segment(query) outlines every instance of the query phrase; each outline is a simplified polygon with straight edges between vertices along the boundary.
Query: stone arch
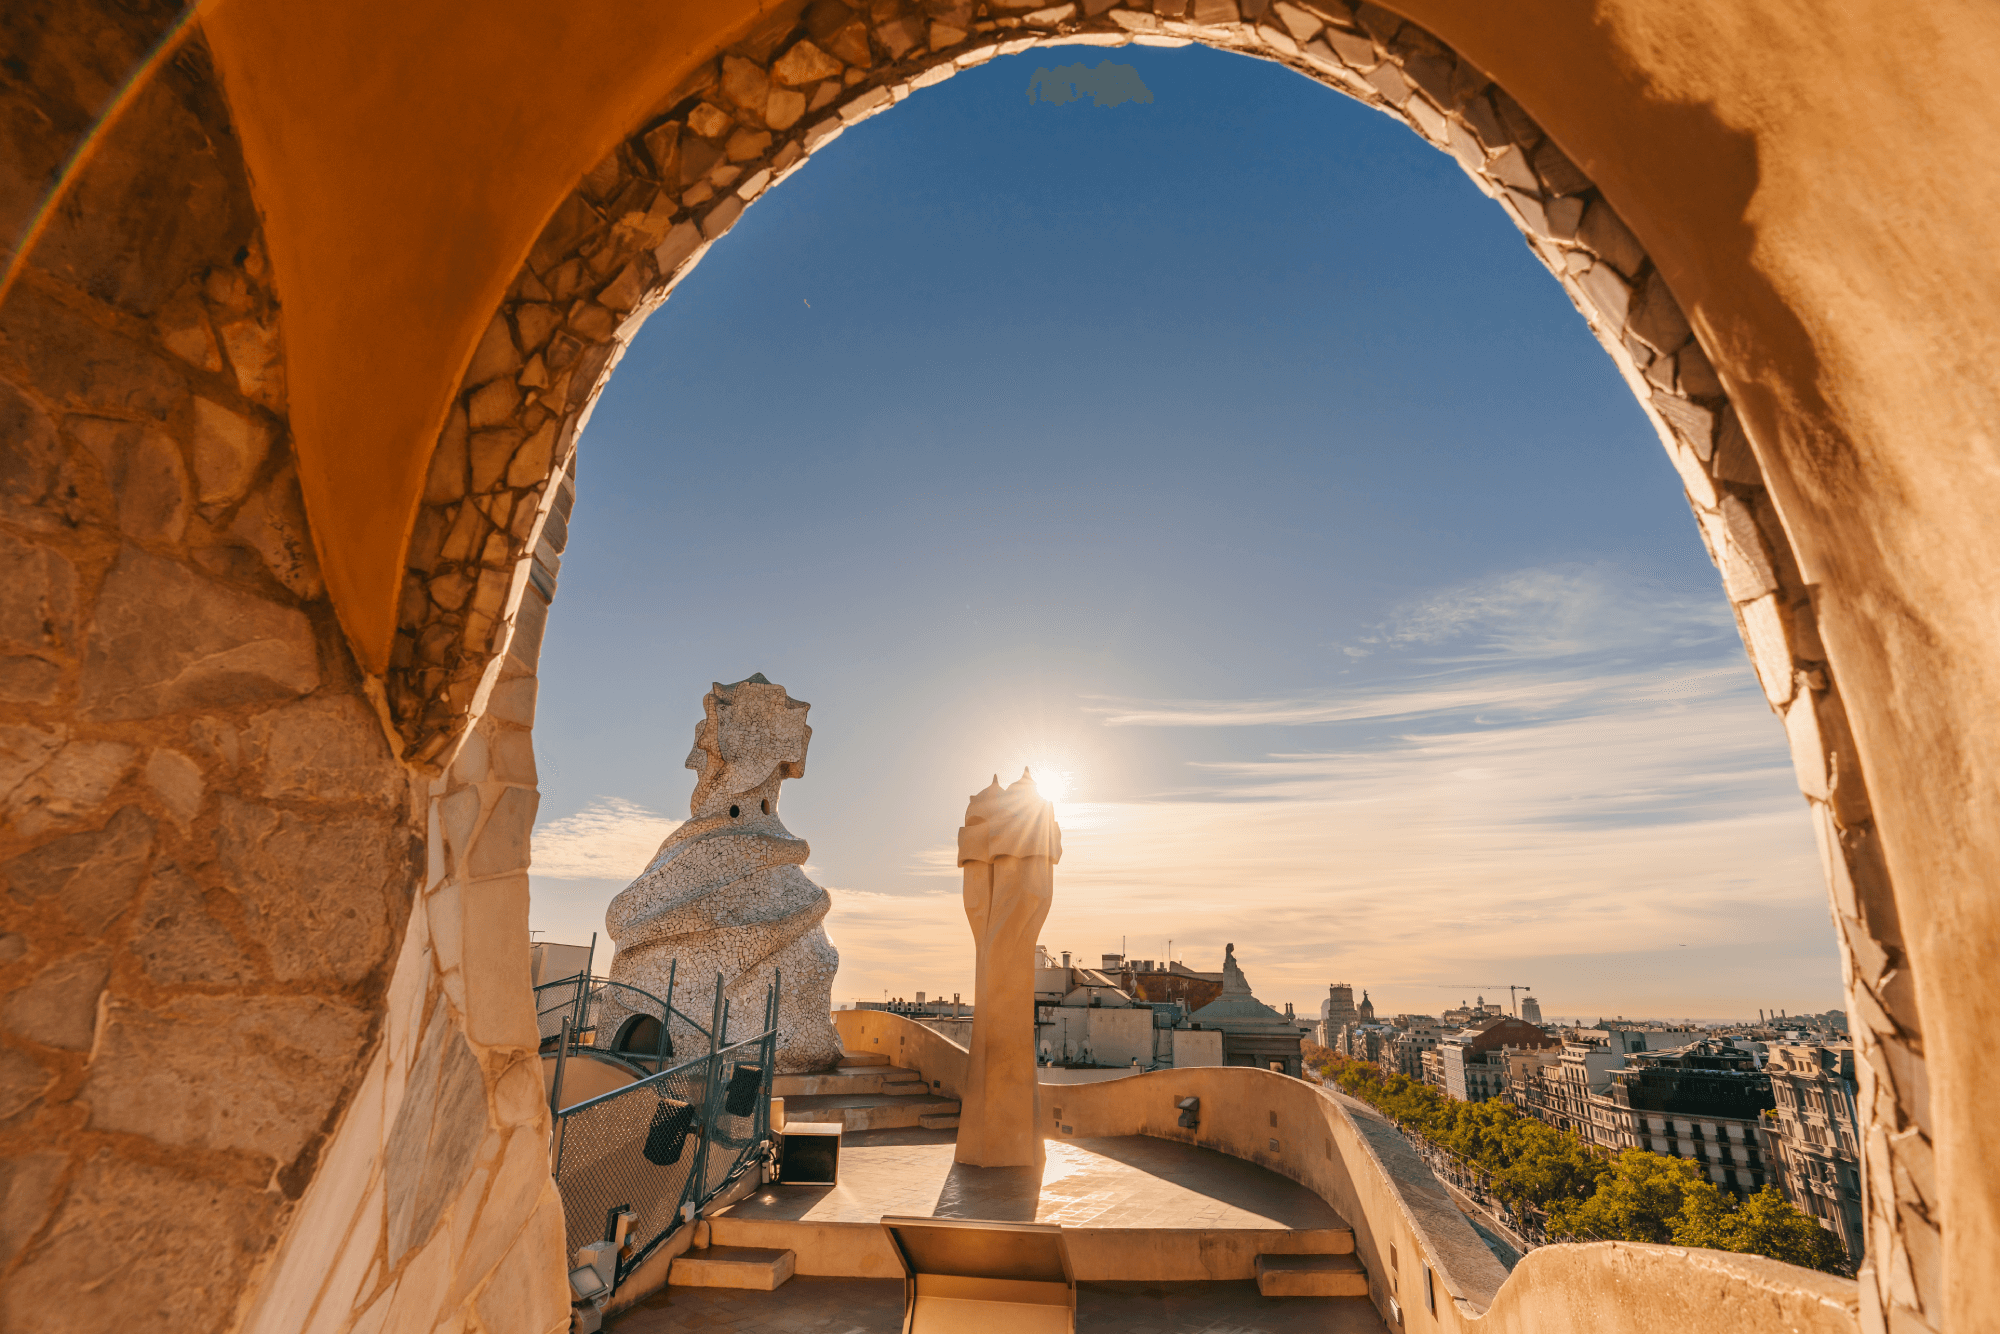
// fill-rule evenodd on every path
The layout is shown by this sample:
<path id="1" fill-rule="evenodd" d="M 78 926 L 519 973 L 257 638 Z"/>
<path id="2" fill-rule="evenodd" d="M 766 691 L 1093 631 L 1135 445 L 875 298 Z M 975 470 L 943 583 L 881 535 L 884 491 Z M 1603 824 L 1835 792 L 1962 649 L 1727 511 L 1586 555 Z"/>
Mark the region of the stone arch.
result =
<path id="1" fill-rule="evenodd" d="M 523 999 L 536 646 L 567 518 L 576 434 L 631 329 L 756 195 L 850 125 L 958 68 L 1039 43 L 1200 42 L 1280 62 L 1396 115 L 1462 161 L 1564 281 L 1661 430 L 1728 587 L 1761 679 L 1784 718 L 1825 856 L 1862 1056 L 1875 1300 L 1896 1328 L 1942 1325 L 1940 1213 L 1955 1192 L 1958 1312 L 1978 1301 L 1968 1268 L 1993 1200 L 1983 1164 L 1962 1157 L 1939 1192 L 1914 985 L 1855 747 L 1807 586 L 1764 476 L 1890 490 L 1893 470 L 1805 459 L 1775 426 L 1753 444 L 1691 338 L 1670 351 L 1665 286 L 1590 182 L 1573 180 L 1542 131 L 1435 36 L 1371 5 L 1159 0 L 1152 7 L 881 0 L 864 14 L 785 8 L 665 98 L 554 213 L 526 272 L 536 283 L 575 258 L 570 303 L 531 341 L 522 304 L 547 306 L 518 275 L 456 398 L 416 531 L 396 660 L 384 688 L 312 561 L 327 521 L 297 481 L 310 440 L 293 441 L 286 378 L 320 363 L 280 318 L 283 217 L 264 212 L 236 130 L 259 123 L 224 77 L 229 22 L 259 5 L 122 7 L 84 2 L 64 22 L 88 57 L 30 69 L 36 156 L 0 165 L 0 215 L 41 199 L 51 178 L 73 189 L 10 281 L 0 333 L 0 519 L 19 580 L 0 599 L 6 694 L 69 767 L 33 795 L 48 828 L 0 827 L 16 931 L 38 932 L 0 1022 L 1 1126 L 22 1145 L 0 1257 L 35 1251 L 34 1290 L 78 1293 L 99 1277 L 86 1257 L 115 1251 L 121 1267 L 80 1306 L 31 1305 L 36 1319 L 167 1327 L 212 1321 L 261 1330 L 431 1327 L 433 1313 L 511 1332 L 561 1303 L 561 1225 L 535 1141 L 547 1125 L 531 1076 L 534 1022 Z M 325 889 L 255 839 L 269 941 L 238 977 L 155 978 L 259 922 L 150 911 L 151 895 L 242 890 L 238 869 L 205 864 L 226 807 L 248 821 L 345 820 L 374 830 L 396 865 L 350 888 L 385 928 L 324 1000 L 352 1011 L 322 1033 L 310 1088 L 294 1069 L 249 1133 L 148 1119 L 146 1073 L 204 1090 L 202 1056 L 254 1012 L 298 998 L 301 932 L 271 922 Z M 169 646 L 207 664 L 250 642 L 262 681 L 157 699 L 154 714 L 109 718 L 88 705 L 100 634 L 168 584 L 218 610 Z M 1898 615 L 1925 634 L 1921 608 L 1826 606 L 1884 784 L 1883 807 L 1905 798 L 1899 866 L 1936 829 L 1977 848 L 1976 826 L 1948 811 L 1983 775 L 1911 816 L 1912 775 L 1975 710 L 1938 710 L 1909 731 L 1933 751 L 1905 760 L 1884 717 L 1914 698 L 1852 633 Z M 1977 903 L 1947 866 L 1939 884 L 1904 888 L 1925 956 Z M 669 192 L 649 136 L 673 123 L 676 150 L 701 141 L 740 173 L 695 201 L 685 151 Z M 133 893 L 117 929 L 85 939 L 61 900 L 77 884 Z M 1652 77 L 1722 107 L 1729 99 L 1648 55 L 1618 73 L 1611 102 L 1629 112 Z M 1553 50 L 1633 51 L 1634 40 L 1579 46 L 1578 30 L 1647 8 L 1608 2 L 1578 20 L 1543 12 Z M 98 1028 L 39 1028 L 44 988 L 98 996 Z M 1397 0 L 1496 59 L 1519 61 L 1483 26 L 1428 0 Z M 1965 1154 L 1975 1077 L 1946 1072 L 1956 1113 L 1945 1136 Z M 776 71 L 803 39 L 840 72 L 791 84 Z M 1948 1000 L 1931 1017 L 1941 1043 L 1973 1030 L 1978 1004 Z M 1825 497 L 1790 492 L 1803 539 L 1826 542 Z M 89 96 L 143 67 L 115 124 Z M 1808 433 L 1858 421 L 1821 400 L 1802 411 Z M 562 333 L 568 379 L 526 384 Z M 1892 462 L 1962 479 L 1944 454 L 1907 450 Z M 147 956 L 137 935 L 169 922 L 194 934 Z M 707 137 L 690 120 L 705 100 L 736 123 Z M 316 778 L 300 761 L 332 740 L 347 755 Z M 148 65 L 146 53 L 187 14 L 186 44 Z M 1910 302 L 1898 316 L 1947 336 L 1970 321 L 1923 317 Z M 736 131 L 773 136 L 738 164 L 726 161 Z M 60 166 L 72 130 L 95 144 L 74 173 Z M 1797 91 L 1803 57 L 1759 53 Z M 774 89 L 806 100 L 789 127 L 773 104 Z M 1803 283 L 1788 294 L 1828 304 L 1828 286 Z M 48 967 L 42 935 L 76 951 Z M 104 1066 L 140 1046 L 163 1059 Z M 1962 272 L 1951 294 L 1992 295 Z"/>
<path id="2" fill-rule="evenodd" d="M 1037 7 L 1032 0 L 882 0 L 860 13 L 831 3 L 773 21 L 703 66 L 595 166 L 553 212 L 476 348 L 439 437 L 409 547 L 386 690 L 412 762 L 446 765 L 447 801 L 482 779 L 452 757 L 461 738 L 486 726 L 485 702 L 528 690 L 568 530 L 577 442 L 598 396 L 639 327 L 753 202 L 855 124 L 964 69 L 1041 45 L 1208 45 L 1280 64 L 1393 117 L 1459 163 L 1476 186 L 1508 212 L 1536 256 L 1562 284 L 1648 415 L 1678 473 L 1770 706 L 1783 721 L 1828 878 L 1872 1144 L 1866 1190 L 1874 1301 L 1940 1310 L 1928 1089 L 1916 992 L 1856 745 L 1797 555 L 1755 446 L 1663 275 L 1600 191 L 1510 95 L 1431 32 L 1376 5 L 1335 0 L 1097 0 Z M 482 828 L 525 849 L 533 805 L 517 802 Z"/>

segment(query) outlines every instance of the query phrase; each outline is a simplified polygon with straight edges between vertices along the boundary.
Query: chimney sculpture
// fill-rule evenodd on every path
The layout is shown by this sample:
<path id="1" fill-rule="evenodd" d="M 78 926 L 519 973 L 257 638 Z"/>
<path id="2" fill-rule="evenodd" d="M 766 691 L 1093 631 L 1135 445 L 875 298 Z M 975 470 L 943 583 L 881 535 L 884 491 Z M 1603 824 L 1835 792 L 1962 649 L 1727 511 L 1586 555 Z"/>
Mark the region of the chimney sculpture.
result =
<path id="1" fill-rule="evenodd" d="M 759 673 L 735 684 L 716 683 L 703 700 L 704 716 L 685 766 L 698 774 L 687 819 L 666 838 L 645 871 L 610 902 L 605 921 L 617 949 L 609 976 L 664 998 L 672 978 L 674 1009 L 706 1025 L 713 1011 L 717 973 L 731 1007 L 730 1038 L 757 1032 L 773 970 L 782 972 L 775 1065 L 779 1074 L 832 1069 L 843 1052 L 830 1016 L 832 984 L 839 958 L 822 925 L 831 899 L 802 869 L 811 849 L 784 826 L 778 814 L 781 783 L 803 777 L 812 730 L 805 721 L 809 707 Z M 672 1039 L 680 1059 L 696 1053 L 704 1040 L 676 1020 Z M 620 1016 L 608 1011 L 602 1022 L 616 1024 Z"/>
<path id="2" fill-rule="evenodd" d="M 971 797 L 959 840 L 958 862 L 964 873 L 964 901 L 976 948 L 974 1011 L 969 1064 L 956 1143 L 956 1162 L 973 1166 L 1042 1166 L 1044 1159 L 1037 1095 L 1034 1011 L 1035 946 L 1053 898 L 1053 867 L 1061 858 L 1061 834 L 1050 803 L 1042 799 L 1026 769 L 1018 782 L 1002 790 L 996 776 L 989 788 Z"/>

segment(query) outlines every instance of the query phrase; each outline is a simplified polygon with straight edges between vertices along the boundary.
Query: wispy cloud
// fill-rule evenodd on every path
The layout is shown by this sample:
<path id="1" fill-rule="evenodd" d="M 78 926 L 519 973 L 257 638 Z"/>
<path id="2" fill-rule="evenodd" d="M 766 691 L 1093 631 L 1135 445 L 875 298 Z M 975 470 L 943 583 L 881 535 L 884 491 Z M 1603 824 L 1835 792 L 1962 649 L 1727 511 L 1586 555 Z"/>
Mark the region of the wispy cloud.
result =
<path id="1" fill-rule="evenodd" d="M 1572 564 L 1530 568 L 1492 576 L 1446 589 L 1402 606 L 1357 642 L 1378 649 L 1432 648 L 1449 651 L 1447 660 L 1457 664 L 1503 661 L 1540 662 L 1567 657 L 1713 645 L 1734 635 L 1733 618 L 1715 589 L 1675 590 L 1653 585 L 1613 566 Z"/>
<path id="2" fill-rule="evenodd" d="M 1166 728 L 1147 762 L 1152 782 L 1115 800 L 1059 803 L 1066 850 L 1043 943 L 1089 955 L 1125 939 L 1138 958 L 1174 954 L 1212 967 L 1232 940 L 1264 999 L 1310 1002 L 1335 975 L 1375 986 L 1378 1006 L 1432 1013 L 1451 1001 L 1438 985 L 1521 973 L 1540 988 L 1546 1013 L 1746 1013 L 1783 995 L 1838 994 L 1817 857 L 1780 726 L 1767 709 L 1722 600 L 1648 587 L 1597 567 L 1524 571 L 1445 591 L 1395 612 L 1365 637 L 1370 661 L 1350 668 L 1338 686 L 1259 699 L 1089 699 L 1108 747 L 1138 740 L 1133 729 Z M 837 999 L 970 988 L 972 960 L 952 846 L 933 829 L 901 855 L 915 892 L 833 887 L 828 928 L 843 956 Z M 536 831 L 535 874 L 630 880 L 675 822 L 609 797 Z"/>
<path id="3" fill-rule="evenodd" d="M 606 879 L 629 881 L 643 870 L 666 837 L 682 823 L 621 798 L 600 795 L 579 812 L 536 826 L 532 847 L 534 875 L 557 879 Z"/>

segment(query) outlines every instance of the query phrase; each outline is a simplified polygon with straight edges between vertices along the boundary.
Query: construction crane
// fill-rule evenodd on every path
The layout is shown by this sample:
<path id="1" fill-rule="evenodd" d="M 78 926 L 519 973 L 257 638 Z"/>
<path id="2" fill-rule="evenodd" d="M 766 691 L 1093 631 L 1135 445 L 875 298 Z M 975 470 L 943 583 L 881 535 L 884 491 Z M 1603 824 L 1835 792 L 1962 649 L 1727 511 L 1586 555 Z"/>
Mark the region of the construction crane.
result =
<path id="1" fill-rule="evenodd" d="M 1510 992 L 1510 1008 L 1517 1018 L 1519 1013 L 1515 998 L 1515 992 L 1533 992 L 1532 984 L 1435 984 L 1439 989 L 1456 990 L 1471 990 L 1477 993 L 1487 989 L 1498 990 L 1504 988 Z"/>

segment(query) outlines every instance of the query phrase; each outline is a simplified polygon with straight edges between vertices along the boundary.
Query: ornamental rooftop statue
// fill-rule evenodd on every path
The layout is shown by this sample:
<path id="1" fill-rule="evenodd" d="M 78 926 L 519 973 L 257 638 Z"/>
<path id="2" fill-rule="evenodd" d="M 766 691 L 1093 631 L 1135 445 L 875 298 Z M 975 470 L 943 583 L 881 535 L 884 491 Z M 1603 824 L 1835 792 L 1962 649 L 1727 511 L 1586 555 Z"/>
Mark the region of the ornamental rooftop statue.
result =
<path id="1" fill-rule="evenodd" d="M 792 836 L 779 819 L 779 790 L 784 779 L 802 777 L 811 733 L 805 718 L 810 707 L 759 674 L 729 686 L 717 682 L 703 700 L 704 716 L 685 766 L 698 772 L 688 820 L 667 837 L 644 872 L 611 902 L 606 923 L 617 948 L 611 978 L 665 997 L 673 968 L 675 1009 L 705 1024 L 712 1012 L 717 973 L 732 1010 L 731 1037 L 754 1032 L 773 968 L 782 970 L 776 1067 L 779 1072 L 819 1070 L 838 1064 L 842 1046 L 830 1019 L 830 992 L 839 957 L 822 926 L 831 899 L 799 869 L 811 853 L 807 841 Z M 675 1049 L 692 1052 L 694 1035 L 675 1026 Z"/>

